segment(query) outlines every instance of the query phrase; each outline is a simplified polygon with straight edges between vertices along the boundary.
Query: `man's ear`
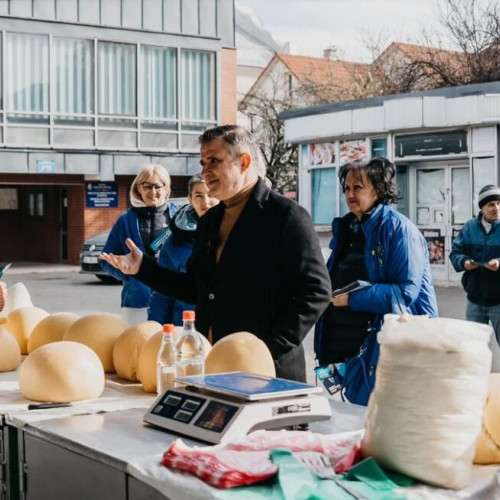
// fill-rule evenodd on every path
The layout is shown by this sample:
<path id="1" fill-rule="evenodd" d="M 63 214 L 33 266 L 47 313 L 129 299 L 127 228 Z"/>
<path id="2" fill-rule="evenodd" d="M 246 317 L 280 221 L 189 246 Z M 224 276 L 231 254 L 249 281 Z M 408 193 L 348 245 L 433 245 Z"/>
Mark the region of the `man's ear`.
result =
<path id="1" fill-rule="evenodd" d="M 246 171 L 250 166 L 252 162 L 252 158 L 251 158 L 250 154 L 246 153 L 242 153 L 240 156 L 241 166 L 242 173 Z"/>

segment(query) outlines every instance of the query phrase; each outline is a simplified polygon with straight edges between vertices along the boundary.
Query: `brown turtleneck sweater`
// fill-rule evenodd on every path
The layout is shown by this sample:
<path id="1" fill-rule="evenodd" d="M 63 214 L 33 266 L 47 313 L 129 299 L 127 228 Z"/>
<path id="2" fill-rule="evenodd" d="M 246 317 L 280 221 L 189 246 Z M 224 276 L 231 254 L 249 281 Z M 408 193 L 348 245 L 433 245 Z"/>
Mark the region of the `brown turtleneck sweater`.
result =
<path id="1" fill-rule="evenodd" d="M 244 188 L 235 196 L 225 201 L 225 206 L 224 215 L 219 230 L 219 242 L 216 253 L 216 258 L 218 262 L 230 233 L 241 214 L 252 192 L 258 181 L 258 178 L 256 180 Z"/>

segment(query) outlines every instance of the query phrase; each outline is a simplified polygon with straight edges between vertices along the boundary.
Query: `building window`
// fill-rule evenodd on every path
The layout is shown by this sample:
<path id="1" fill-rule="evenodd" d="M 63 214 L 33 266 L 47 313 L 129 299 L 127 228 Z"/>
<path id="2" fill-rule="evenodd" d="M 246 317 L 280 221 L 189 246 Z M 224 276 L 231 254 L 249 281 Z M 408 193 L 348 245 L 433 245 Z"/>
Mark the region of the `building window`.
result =
<path id="1" fill-rule="evenodd" d="M 142 110 L 143 126 L 147 128 L 162 128 L 173 129 L 177 128 L 177 53 L 176 49 L 148 46 L 141 46 Z"/>
<path id="2" fill-rule="evenodd" d="M 314 224 L 321 225 L 329 225 L 336 214 L 337 201 L 336 198 L 337 189 L 336 182 L 336 168 L 320 168 L 311 170 L 311 214 Z"/>
<path id="3" fill-rule="evenodd" d="M 16 123 L 48 123 L 49 99 L 49 52 L 48 37 L 13 33 L 6 33 L 6 58 L 5 79 L 6 109 L 8 113 L 8 121 Z"/>
<path id="4" fill-rule="evenodd" d="M 483 187 L 490 184 L 496 184 L 495 167 L 495 162 L 493 157 L 477 157 L 472 159 L 473 173 L 472 171 L 473 186 L 473 215 L 475 216 L 480 212 L 477 204 L 478 194 Z"/>
<path id="5" fill-rule="evenodd" d="M 182 99 L 183 103 L 182 112 L 182 128 L 186 130 L 200 131 L 204 130 L 207 126 L 215 122 L 215 60 L 214 53 L 201 51 L 182 50 Z"/>
<path id="6" fill-rule="evenodd" d="M 396 206 L 397 210 L 405 216 L 409 217 L 409 213 L 408 178 L 408 165 L 398 165 L 396 168 L 396 183 L 399 191 L 399 195 L 401 198 Z"/>
<path id="7" fill-rule="evenodd" d="M 120 124 L 127 126 L 129 121 L 121 118 L 127 116 L 131 117 L 136 115 L 136 45 L 100 42 L 98 46 L 99 109 L 100 114 L 114 117 L 105 121 L 116 126 Z"/>
<path id="8" fill-rule="evenodd" d="M 93 43 L 89 40 L 62 38 L 54 38 L 52 55 L 53 65 L 53 78 L 55 86 L 53 111 L 59 115 L 55 120 L 56 124 L 83 125 L 92 125 L 92 118 L 87 115 L 94 114 L 94 78 Z"/>
<path id="9" fill-rule="evenodd" d="M 27 194 L 27 208 L 28 216 L 31 217 L 38 218 L 45 217 L 46 211 L 46 193 L 43 191 L 28 191 Z"/>

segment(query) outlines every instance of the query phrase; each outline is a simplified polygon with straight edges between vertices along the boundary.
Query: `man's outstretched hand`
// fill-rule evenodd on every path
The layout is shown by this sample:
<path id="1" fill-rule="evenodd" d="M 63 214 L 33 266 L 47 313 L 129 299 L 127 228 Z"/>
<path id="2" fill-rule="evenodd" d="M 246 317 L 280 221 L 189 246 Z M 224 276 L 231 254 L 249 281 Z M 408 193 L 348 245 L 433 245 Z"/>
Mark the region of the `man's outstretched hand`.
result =
<path id="1" fill-rule="evenodd" d="M 130 238 L 127 238 L 125 242 L 131 253 L 124 255 L 117 255 L 105 253 L 104 252 L 100 254 L 99 258 L 107 262 L 125 274 L 134 275 L 138 273 L 143 259 L 143 254 L 141 251 Z"/>

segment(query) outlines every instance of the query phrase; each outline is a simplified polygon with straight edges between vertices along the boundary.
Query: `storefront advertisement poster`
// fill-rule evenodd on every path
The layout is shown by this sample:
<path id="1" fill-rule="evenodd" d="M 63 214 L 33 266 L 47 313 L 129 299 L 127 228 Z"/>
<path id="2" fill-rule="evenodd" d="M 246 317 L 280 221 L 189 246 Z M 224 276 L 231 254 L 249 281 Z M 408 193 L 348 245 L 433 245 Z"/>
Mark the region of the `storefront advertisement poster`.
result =
<path id="1" fill-rule="evenodd" d="M 445 265 L 445 238 L 440 228 L 423 228 L 425 229 L 420 229 L 426 241 L 429 254 L 429 260 L 430 264 L 435 265 Z"/>
<path id="2" fill-rule="evenodd" d="M 331 164 L 335 162 L 335 143 L 317 143 L 315 144 L 311 144 L 312 165 L 327 165 Z"/>
<path id="3" fill-rule="evenodd" d="M 364 140 L 354 140 L 352 141 L 344 141 L 340 143 L 340 159 L 341 163 L 344 163 L 361 160 L 365 160 L 367 158 L 366 141 Z"/>

